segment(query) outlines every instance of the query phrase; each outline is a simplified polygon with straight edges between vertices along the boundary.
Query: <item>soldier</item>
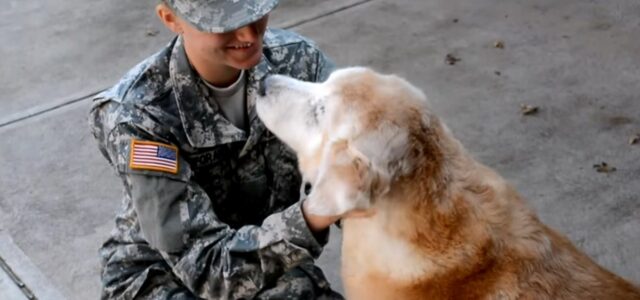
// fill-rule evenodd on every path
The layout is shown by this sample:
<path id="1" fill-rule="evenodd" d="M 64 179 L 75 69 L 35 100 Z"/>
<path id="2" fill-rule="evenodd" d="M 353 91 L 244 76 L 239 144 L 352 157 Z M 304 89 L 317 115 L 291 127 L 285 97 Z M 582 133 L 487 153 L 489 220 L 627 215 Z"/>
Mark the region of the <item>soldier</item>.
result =
<path id="1" fill-rule="evenodd" d="M 294 154 L 267 130 L 256 115 L 255 101 L 262 79 L 271 74 L 283 74 L 307 81 L 323 81 L 332 69 L 332 64 L 312 42 L 291 32 L 267 28 L 268 13 L 277 5 L 278 0 L 164 0 L 156 8 L 157 14 L 166 27 L 178 35 L 166 47 L 134 67 L 115 86 L 95 97 L 90 116 L 90 126 L 104 156 L 124 183 L 124 197 L 112 236 L 101 246 L 103 299 L 342 299 L 329 285 L 322 272 L 314 263 L 327 241 L 329 226 L 339 220 L 340 216 L 321 217 L 307 214 L 303 199 L 302 183 Z"/>

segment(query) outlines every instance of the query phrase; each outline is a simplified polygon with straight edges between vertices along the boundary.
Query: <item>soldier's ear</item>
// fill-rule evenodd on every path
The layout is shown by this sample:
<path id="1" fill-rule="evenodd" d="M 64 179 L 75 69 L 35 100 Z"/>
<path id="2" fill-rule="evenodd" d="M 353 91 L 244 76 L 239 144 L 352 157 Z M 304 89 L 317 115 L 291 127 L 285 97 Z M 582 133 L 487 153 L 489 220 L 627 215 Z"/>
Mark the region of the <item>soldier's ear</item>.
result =
<path id="1" fill-rule="evenodd" d="M 161 21 L 168 29 L 177 34 L 182 34 L 184 30 L 183 29 L 181 24 L 178 18 L 175 14 L 172 9 L 168 7 L 165 3 L 161 2 L 156 7 L 156 13 Z"/>

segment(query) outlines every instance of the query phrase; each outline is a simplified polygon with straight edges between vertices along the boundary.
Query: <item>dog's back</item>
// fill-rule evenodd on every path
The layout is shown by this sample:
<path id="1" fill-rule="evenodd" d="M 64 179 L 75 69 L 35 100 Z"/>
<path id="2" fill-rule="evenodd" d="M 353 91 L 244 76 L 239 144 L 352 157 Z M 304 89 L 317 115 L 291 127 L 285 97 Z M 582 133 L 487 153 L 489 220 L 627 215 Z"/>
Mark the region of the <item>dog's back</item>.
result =
<path id="1" fill-rule="evenodd" d="M 376 216 L 365 219 L 349 219 L 344 221 L 343 248 L 343 278 L 349 299 L 640 299 L 639 289 L 601 267 L 580 251 L 566 238 L 544 225 L 523 202 L 517 192 L 496 173 L 470 158 L 459 143 L 444 128 L 434 128 L 440 136 L 437 143 L 448 151 L 440 162 L 448 174 L 433 173 L 433 156 L 424 157 L 424 163 L 432 166 L 396 182 L 388 194 L 375 204 Z"/>

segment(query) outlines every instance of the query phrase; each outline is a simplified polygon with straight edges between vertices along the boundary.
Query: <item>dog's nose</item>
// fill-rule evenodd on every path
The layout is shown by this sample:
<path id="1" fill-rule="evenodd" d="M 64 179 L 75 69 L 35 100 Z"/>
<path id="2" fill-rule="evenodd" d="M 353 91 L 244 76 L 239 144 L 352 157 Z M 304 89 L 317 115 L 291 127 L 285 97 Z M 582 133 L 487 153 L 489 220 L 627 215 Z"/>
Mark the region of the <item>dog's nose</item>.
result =
<path id="1" fill-rule="evenodd" d="M 268 76 L 266 76 L 260 81 L 258 91 L 259 96 L 263 96 L 262 97 L 266 96 L 267 82 L 267 80 Z"/>
<path id="2" fill-rule="evenodd" d="M 307 181 L 305 181 L 303 186 L 303 190 L 305 195 L 309 195 L 311 193 L 312 187 L 311 183 Z"/>

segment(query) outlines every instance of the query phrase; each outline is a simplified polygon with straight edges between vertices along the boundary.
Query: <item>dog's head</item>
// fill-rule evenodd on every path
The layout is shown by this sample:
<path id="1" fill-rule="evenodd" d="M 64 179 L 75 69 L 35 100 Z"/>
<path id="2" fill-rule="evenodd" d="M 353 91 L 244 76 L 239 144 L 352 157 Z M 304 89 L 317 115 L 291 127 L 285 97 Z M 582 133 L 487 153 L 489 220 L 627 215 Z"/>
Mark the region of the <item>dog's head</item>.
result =
<path id="1" fill-rule="evenodd" d="M 425 135 L 429 134 L 429 115 L 424 94 L 403 79 L 393 75 L 381 75 L 369 69 L 357 67 L 343 69 L 333 72 L 326 82 L 320 83 L 304 82 L 280 75 L 268 77 L 264 83 L 264 95 L 257 100 L 257 113 L 268 129 L 294 150 L 297 154 L 302 175 L 313 187 L 308 199 L 310 209 L 314 214 L 327 215 L 341 214 L 353 209 L 368 209 L 374 200 L 388 192 L 393 181 L 414 171 L 417 157 L 425 155 Z"/>

